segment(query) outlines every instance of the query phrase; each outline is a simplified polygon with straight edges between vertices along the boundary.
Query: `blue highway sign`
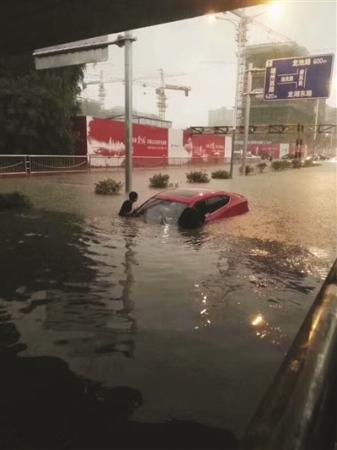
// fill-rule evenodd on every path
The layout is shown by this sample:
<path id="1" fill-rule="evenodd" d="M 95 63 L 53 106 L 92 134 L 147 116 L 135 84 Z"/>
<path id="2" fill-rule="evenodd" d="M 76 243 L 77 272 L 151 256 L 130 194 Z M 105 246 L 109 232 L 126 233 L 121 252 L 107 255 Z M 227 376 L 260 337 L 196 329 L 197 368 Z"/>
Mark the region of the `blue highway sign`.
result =
<path id="1" fill-rule="evenodd" d="M 328 98 L 330 94 L 330 88 L 334 54 L 326 54 L 324 55 L 284 58 L 266 61 L 266 65 L 264 95 L 264 100 L 290 100 L 322 98 Z"/>

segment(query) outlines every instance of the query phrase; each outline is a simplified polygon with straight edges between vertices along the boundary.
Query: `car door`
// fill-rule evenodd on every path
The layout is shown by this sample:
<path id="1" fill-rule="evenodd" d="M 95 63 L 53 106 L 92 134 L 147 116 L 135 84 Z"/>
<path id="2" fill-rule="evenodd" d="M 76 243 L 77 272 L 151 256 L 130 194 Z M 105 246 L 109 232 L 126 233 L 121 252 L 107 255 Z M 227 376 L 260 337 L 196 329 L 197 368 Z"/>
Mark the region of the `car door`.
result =
<path id="1" fill-rule="evenodd" d="M 227 213 L 230 202 L 230 196 L 226 195 L 216 195 L 218 196 L 211 197 L 206 200 L 206 220 L 207 222 L 219 219 L 226 217 L 226 213 Z"/>

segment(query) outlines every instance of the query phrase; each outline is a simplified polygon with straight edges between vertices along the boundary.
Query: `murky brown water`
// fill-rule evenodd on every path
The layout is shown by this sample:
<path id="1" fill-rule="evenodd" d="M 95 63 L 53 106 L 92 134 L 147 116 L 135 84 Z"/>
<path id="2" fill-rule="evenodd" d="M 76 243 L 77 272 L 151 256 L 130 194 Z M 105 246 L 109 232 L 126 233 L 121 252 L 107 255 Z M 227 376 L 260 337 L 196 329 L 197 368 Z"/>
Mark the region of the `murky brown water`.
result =
<path id="1" fill-rule="evenodd" d="M 71 412 L 70 404 L 82 405 L 82 411 L 89 411 L 94 401 L 106 404 L 111 396 L 115 420 L 132 421 L 132 432 L 139 433 L 138 427 L 162 424 L 171 420 L 198 423 L 208 427 L 230 430 L 228 440 L 240 436 L 283 358 L 336 255 L 336 164 L 326 163 L 320 167 L 211 182 L 209 186 L 243 193 L 248 197 L 251 209 L 248 214 L 207 226 L 196 232 L 181 232 L 173 227 L 145 224 L 136 220 L 121 220 L 116 214 L 124 196 L 102 197 L 93 193 L 94 182 L 107 174 L 101 173 L 0 180 L 0 191 L 16 189 L 29 195 L 35 206 L 33 211 L 23 214 L 1 213 L 0 347 L 3 363 L 8 368 L 0 387 L 11 400 L 1 406 L 2 412 L 11 404 L 8 429 L 16 422 L 21 438 L 9 433 L 6 439 L 19 447 L 24 442 L 33 442 L 38 449 L 36 434 L 17 413 L 28 401 L 41 403 L 41 411 L 53 409 L 50 421 L 41 413 L 39 429 L 47 430 L 41 445 L 47 448 L 50 443 L 81 442 L 80 435 L 88 442 L 97 442 L 98 425 L 89 413 Z M 64 424 L 56 426 L 61 411 L 66 411 L 67 420 L 75 415 L 91 424 L 90 439 L 83 429 L 74 436 Z M 140 169 L 135 175 L 135 187 L 143 200 L 153 193 L 147 186 L 149 172 Z M 173 170 L 170 179 L 183 185 L 184 171 Z M 58 393 L 45 404 L 40 400 L 51 391 Z M 74 390 L 73 385 L 81 395 L 71 400 Z"/>

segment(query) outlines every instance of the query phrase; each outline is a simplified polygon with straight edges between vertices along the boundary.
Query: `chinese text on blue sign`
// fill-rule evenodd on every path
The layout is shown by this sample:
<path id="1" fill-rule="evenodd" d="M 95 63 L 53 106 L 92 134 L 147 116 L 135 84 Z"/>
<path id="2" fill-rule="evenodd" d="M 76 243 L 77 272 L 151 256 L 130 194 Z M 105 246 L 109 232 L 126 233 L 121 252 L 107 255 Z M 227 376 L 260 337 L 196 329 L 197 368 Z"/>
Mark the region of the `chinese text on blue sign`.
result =
<path id="1" fill-rule="evenodd" d="M 264 100 L 286 100 L 304 98 L 328 98 L 330 94 L 330 88 L 333 58 L 333 54 L 328 54 L 324 55 L 286 58 L 281 59 L 269 60 L 266 63 L 264 95 Z"/>

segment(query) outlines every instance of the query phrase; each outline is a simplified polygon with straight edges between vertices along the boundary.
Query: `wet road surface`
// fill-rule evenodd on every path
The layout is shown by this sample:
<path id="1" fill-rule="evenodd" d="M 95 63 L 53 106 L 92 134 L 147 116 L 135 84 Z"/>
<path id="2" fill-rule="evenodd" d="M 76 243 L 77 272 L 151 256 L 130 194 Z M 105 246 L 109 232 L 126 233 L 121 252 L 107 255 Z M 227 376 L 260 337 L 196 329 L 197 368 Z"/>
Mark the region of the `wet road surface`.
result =
<path id="1" fill-rule="evenodd" d="M 117 213 L 124 196 L 104 197 L 94 195 L 94 182 L 108 175 L 101 173 L 0 180 L 0 192 L 16 189 L 32 198 L 34 210 L 23 213 L 1 213 L 0 359 L 1 363 L 0 388 L 0 421 L 2 448 L 206 448 L 234 448 L 281 362 L 336 255 L 336 165 L 326 163 L 319 167 L 226 180 L 214 180 L 207 186 L 246 194 L 251 208 L 248 214 L 210 225 L 193 232 L 182 232 L 171 226 L 151 225 L 119 218 Z M 154 192 L 146 186 L 150 171 L 140 170 L 135 173 L 135 187 L 143 200 Z M 171 169 L 171 180 L 184 186 L 184 171 Z"/>

